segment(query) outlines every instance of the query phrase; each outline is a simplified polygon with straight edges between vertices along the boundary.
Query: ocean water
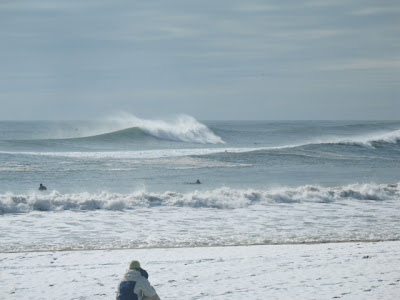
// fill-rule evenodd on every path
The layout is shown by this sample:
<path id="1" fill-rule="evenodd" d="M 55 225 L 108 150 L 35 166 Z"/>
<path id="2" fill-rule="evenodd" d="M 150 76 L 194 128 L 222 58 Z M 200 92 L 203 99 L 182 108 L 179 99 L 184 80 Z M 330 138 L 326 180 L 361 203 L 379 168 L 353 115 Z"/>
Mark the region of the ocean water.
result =
<path id="1" fill-rule="evenodd" d="M 185 115 L 163 120 L 147 120 L 127 115 L 96 121 L 72 121 L 0 122 L 0 224 L 1 228 L 0 251 L 7 252 L 82 249 L 101 249 L 264 244 L 364 240 L 399 240 L 400 217 L 400 121 L 199 121 Z M 48 190 L 40 193 L 38 187 L 42 182 Z M 194 184 L 198 178 L 202 184 Z"/>

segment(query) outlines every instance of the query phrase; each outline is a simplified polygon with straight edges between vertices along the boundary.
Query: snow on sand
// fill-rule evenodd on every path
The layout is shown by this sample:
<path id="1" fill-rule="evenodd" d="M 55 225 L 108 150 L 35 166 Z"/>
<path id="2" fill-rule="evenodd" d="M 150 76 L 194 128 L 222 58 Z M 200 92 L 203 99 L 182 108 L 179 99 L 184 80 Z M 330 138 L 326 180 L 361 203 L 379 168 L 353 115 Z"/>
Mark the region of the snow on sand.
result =
<path id="1" fill-rule="evenodd" d="M 309 244 L 220 247 L 114 250 L 73 251 L 17 253 L 0 253 L 0 299 L 114 299 L 117 283 L 131 260 L 138 259 L 150 275 L 149 279 L 162 299 L 400 299 L 400 241 L 389 242 Z"/>

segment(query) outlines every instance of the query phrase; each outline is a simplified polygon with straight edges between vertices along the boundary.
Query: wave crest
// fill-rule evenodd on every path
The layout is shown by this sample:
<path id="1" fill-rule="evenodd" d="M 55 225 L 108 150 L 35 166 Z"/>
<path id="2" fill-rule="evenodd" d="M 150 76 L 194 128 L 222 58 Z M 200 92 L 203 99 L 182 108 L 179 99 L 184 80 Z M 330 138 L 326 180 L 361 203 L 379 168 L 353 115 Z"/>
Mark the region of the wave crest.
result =
<path id="1" fill-rule="evenodd" d="M 338 144 L 342 144 L 353 145 L 370 148 L 375 148 L 374 146 L 377 144 L 382 143 L 397 144 L 400 140 L 400 130 L 395 130 L 395 131 L 387 133 L 377 134 L 353 139 L 343 140 L 339 141 Z"/>
<path id="2" fill-rule="evenodd" d="M 196 191 L 188 193 L 169 192 L 155 193 L 143 191 L 127 194 L 104 192 L 95 194 L 85 193 L 64 194 L 54 191 L 47 193 L 37 193 L 17 195 L 12 193 L 0 194 L 0 214 L 17 213 L 25 213 L 33 211 L 91 210 L 129 210 L 144 207 L 148 208 L 162 206 L 204 208 L 233 209 L 247 207 L 253 205 L 267 205 L 277 203 L 290 203 L 313 202 L 323 203 L 347 200 L 400 200 L 400 184 L 375 184 L 358 184 L 335 187 L 324 187 L 316 185 L 307 185 L 294 188 L 280 188 L 268 190 L 261 190 L 249 189 L 245 190 L 228 188 L 227 187 L 206 191 Z"/>
<path id="3" fill-rule="evenodd" d="M 141 119 L 128 114 L 125 114 L 117 118 L 113 118 L 109 120 L 122 124 L 121 127 L 126 128 L 137 127 L 144 131 L 147 134 L 162 139 L 185 142 L 189 142 L 207 144 L 214 144 L 225 143 L 222 139 L 211 131 L 208 127 L 201 123 L 191 116 L 181 115 L 169 121 L 159 120 L 151 120 Z"/>

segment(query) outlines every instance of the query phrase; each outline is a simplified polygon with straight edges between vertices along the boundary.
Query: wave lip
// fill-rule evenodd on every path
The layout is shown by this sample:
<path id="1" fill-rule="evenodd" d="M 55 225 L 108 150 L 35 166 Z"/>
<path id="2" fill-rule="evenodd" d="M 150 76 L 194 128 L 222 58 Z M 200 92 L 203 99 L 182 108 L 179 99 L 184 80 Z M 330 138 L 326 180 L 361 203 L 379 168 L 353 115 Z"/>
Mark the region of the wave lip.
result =
<path id="1" fill-rule="evenodd" d="M 161 120 L 149 120 L 138 118 L 131 115 L 125 114 L 117 118 L 110 119 L 111 122 L 118 123 L 121 128 L 128 128 L 137 127 L 147 134 L 157 138 L 175 141 L 208 144 L 223 144 L 225 143 L 222 138 L 213 133 L 209 128 L 192 117 L 187 115 L 181 115 L 172 120 L 167 121 Z"/>
<path id="2" fill-rule="evenodd" d="M 369 148 L 375 148 L 374 145 L 378 143 L 384 143 L 395 144 L 399 142 L 400 140 L 400 130 L 396 130 L 391 132 L 372 135 L 352 139 L 342 140 L 337 143 L 340 144 L 354 145 Z"/>
<path id="3" fill-rule="evenodd" d="M 17 195 L 12 193 L 0 194 L 0 214 L 19 213 L 27 213 L 32 211 L 93 210 L 128 210 L 143 207 L 149 208 L 163 206 L 201 208 L 234 209 L 248 207 L 252 205 L 268 205 L 276 203 L 300 203 L 304 202 L 325 203 L 348 200 L 362 201 L 371 200 L 377 201 L 392 200 L 400 200 L 400 184 L 372 184 L 357 184 L 335 187 L 324 187 L 316 185 L 307 185 L 294 188 L 281 188 L 269 190 L 262 190 L 250 189 L 244 190 L 225 187 L 207 191 L 196 191 L 188 193 L 169 192 L 155 193 L 143 191 L 127 194 L 123 194 L 104 192 L 95 194 L 87 193 L 64 194 L 54 191 L 46 194 L 37 193 Z"/>
<path id="4" fill-rule="evenodd" d="M 205 125 L 200 123 L 193 118 L 189 116 L 181 116 L 172 123 L 168 123 L 163 121 L 154 121 L 146 122 L 140 126 L 142 130 L 151 135 L 163 139 L 180 141 L 187 142 L 192 142 L 206 144 L 214 144 L 225 143 L 220 137 L 216 135 Z"/>

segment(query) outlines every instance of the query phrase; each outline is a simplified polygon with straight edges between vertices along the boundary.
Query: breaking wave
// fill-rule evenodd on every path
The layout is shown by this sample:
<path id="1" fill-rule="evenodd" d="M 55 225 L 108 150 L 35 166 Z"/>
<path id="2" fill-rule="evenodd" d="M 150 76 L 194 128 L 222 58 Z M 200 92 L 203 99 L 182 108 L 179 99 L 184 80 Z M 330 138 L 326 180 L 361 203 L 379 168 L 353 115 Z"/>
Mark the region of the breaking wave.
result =
<path id="1" fill-rule="evenodd" d="M 201 208 L 232 209 L 247 207 L 253 205 L 267 205 L 275 203 L 300 203 L 305 202 L 326 203 L 347 200 L 373 200 L 377 201 L 392 200 L 400 200 L 400 183 L 394 184 L 357 184 L 334 187 L 326 187 L 315 185 L 307 185 L 294 188 L 285 187 L 268 190 L 261 190 L 249 189 L 245 190 L 228 188 L 226 187 L 208 191 L 197 191 L 186 193 L 171 192 L 157 193 L 142 191 L 126 194 L 104 192 L 95 194 L 86 193 L 63 194 L 56 191 L 45 193 L 18 194 L 10 193 L 0 194 L 0 214 L 19 213 L 27 213 L 32 211 L 95 210 L 131 210 L 139 208 L 147 208 L 163 206 Z"/>
<path id="2" fill-rule="evenodd" d="M 33 146 L 43 144 L 54 141 L 66 141 L 70 140 L 79 141 L 103 141 L 107 142 L 121 139 L 125 141 L 130 139 L 140 141 L 146 137 L 150 137 L 165 140 L 184 142 L 207 144 L 224 144 L 224 141 L 205 125 L 201 123 L 191 116 L 183 115 L 167 120 L 156 120 L 142 119 L 129 114 L 124 114 L 117 117 L 108 118 L 100 121 L 86 122 L 78 122 L 75 124 L 66 124 L 60 128 L 61 125 L 49 125 L 38 134 L 32 133 L 33 136 L 26 136 L 22 138 L 12 140 L 6 139 L 1 141 L 6 142 L 15 143 L 19 146 L 25 144 L 29 146 Z"/>
<path id="3" fill-rule="evenodd" d="M 222 139 L 214 134 L 208 127 L 200 123 L 193 118 L 189 116 L 181 116 L 172 122 L 158 121 L 145 121 L 141 120 L 139 126 L 141 129 L 150 135 L 163 139 L 180 141 L 187 142 L 191 142 L 207 144 L 213 144 L 224 143 Z"/>
<path id="4" fill-rule="evenodd" d="M 214 144 L 225 143 L 220 137 L 216 135 L 206 126 L 190 116 L 184 115 L 179 116 L 167 121 L 163 120 L 149 120 L 138 118 L 132 115 L 125 114 L 121 116 L 109 119 L 109 122 L 120 127 L 120 130 L 113 132 L 109 132 L 106 134 L 121 134 L 124 130 L 137 128 L 144 132 L 144 133 L 157 138 L 174 141 L 198 143 L 205 144 Z"/>
<path id="5" fill-rule="evenodd" d="M 354 139 L 342 140 L 337 143 L 342 144 L 347 144 L 359 146 L 364 147 L 373 148 L 377 145 L 375 144 L 384 143 L 395 144 L 399 142 L 400 140 L 400 130 L 397 130 L 392 132 L 379 134 L 371 135 L 363 137 L 356 138 Z"/>

